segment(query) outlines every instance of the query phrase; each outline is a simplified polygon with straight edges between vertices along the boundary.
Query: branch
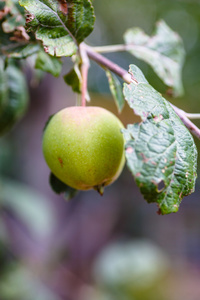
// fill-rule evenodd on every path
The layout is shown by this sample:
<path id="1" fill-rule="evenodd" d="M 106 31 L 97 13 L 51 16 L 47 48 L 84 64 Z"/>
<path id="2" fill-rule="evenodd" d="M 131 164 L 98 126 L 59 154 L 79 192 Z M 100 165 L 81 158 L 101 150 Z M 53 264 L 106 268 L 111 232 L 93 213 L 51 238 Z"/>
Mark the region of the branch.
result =
<path id="1" fill-rule="evenodd" d="M 200 114 L 198 113 L 187 113 L 185 112 L 186 117 L 190 119 L 200 119 Z"/>
<path id="2" fill-rule="evenodd" d="M 124 69 L 120 67 L 116 64 L 100 54 L 93 51 L 93 48 L 85 44 L 84 45 L 84 46 L 88 56 L 93 60 L 97 62 L 98 64 L 107 68 L 111 71 L 116 74 L 120 77 L 126 82 L 129 83 L 133 82 L 133 80 L 137 83 L 137 81 L 132 78 L 132 76 Z"/>
<path id="3" fill-rule="evenodd" d="M 117 45 L 102 46 L 96 47 L 92 47 L 92 50 L 96 52 L 102 53 L 117 52 L 123 51 L 127 51 L 134 48 L 136 46 L 132 45 L 119 44 Z"/>
<path id="4" fill-rule="evenodd" d="M 106 58 L 100 54 L 94 51 L 93 48 L 85 44 L 84 43 L 84 48 L 88 56 L 89 57 L 100 65 L 107 68 L 111 71 L 116 74 L 123 79 L 126 83 L 130 84 L 131 83 L 137 83 L 136 79 L 133 78 L 127 71 L 116 64 L 110 60 Z M 188 114 L 182 110 L 175 106 L 171 104 L 174 110 L 181 120 L 191 133 L 199 139 L 200 139 L 200 129 L 193 123 L 187 118 L 194 114 Z"/>

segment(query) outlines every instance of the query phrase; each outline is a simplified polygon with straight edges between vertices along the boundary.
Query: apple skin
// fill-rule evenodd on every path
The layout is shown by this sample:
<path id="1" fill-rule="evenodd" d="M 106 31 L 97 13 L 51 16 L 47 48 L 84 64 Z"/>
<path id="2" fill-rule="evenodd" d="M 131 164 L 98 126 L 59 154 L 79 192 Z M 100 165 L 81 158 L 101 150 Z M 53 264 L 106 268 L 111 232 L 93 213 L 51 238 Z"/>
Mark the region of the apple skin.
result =
<path id="1" fill-rule="evenodd" d="M 43 140 L 43 153 L 46 161 L 53 174 L 63 182 L 73 188 L 81 190 L 97 189 L 101 194 L 103 191 L 103 187 L 108 185 L 115 181 L 119 176 L 124 166 L 125 161 L 124 148 L 124 139 L 121 130 L 124 126 L 121 122 L 115 115 L 103 108 L 89 106 L 85 107 L 77 106 L 75 107 L 69 107 L 62 110 L 57 113 L 51 118 L 44 131 Z"/>

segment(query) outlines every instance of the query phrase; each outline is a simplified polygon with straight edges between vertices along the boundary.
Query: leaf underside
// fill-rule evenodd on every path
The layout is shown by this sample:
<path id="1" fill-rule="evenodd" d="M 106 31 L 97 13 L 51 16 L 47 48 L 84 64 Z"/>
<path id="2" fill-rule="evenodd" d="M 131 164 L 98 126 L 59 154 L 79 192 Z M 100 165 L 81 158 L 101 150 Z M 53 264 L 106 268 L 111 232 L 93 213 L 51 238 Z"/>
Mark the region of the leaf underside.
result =
<path id="1" fill-rule="evenodd" d="M 77 64 L 76 63 L 72 69 L 71 69 L 69 73 L 65 74 L 63 78 L 64 78 L 64 81 L 70 86 L 71 86 L 73 91 L 80 94 L 81 92 L 81 76 L 79 68 Z"/>
<path id="2" fill-rule="evenodd" d="M 70 56 L 76 53 L 78 44 L 81 42 L 92 32 L 94 24 L 94 14 L 93 7 L 90 0 L 76 0 L 66 1 L 65 6 L 58 1 L 48 0 L 20 0 L 19 3 L 30 13 L 27 17 L 27 25 L 28 29 L 34 31 L 37 39 L 42 41 L 46 51 L 51 55 L 59 56 Z"/>
<path id="3" fill-rule="evenodd" d="M 151 66 L 155 72 L 167 86 L 172 87 L 174 96 L 181 96 L 183 93 L 182 78 L 181 80 L 182 69 L 185 57 L 185 53 L 182 40 L 177 33 L 171 30 L 165 22 L 162 20 L 157 23 L 156 30 L 152 36 L 147 35 L 139 28 L 132 28 L 126 31 L 124 38 L 126 43 L 129 47 L 129 52 L 139 59 L 143 60 Z"/>
<path id="4" fill-rule="evenodd" d="M 12 128 L 15 124 L 25 113 L 27 108 L 28 102 L 28 91 L 26 81 L 23 72 L 19 68 L 12 64 L 8 65 L 6 69 L 4 69 L 4 61 L 0 58 L 0 136 L 4 134 Z"/>
<path id="5" fill-rule="evenodd" d="M 75 196 L 78 192 L 78 190 L 72 188 L 67 185 L 61 181 L 51 172 L 50 174 L 49 181 L 52 189 L 55 193 L 59 194 L 63 194 L 64 198 L 67 200 L 69 200 Z"/>
<path id="6" fill-rule="evenodd" d="M 51 56 L 43 51 L 40 51 L 37 56 L 35 63 L 35 68 L 38 69 L 42 70 L 42 71 L 51 73 L 53 76 L 57 77 L 59 76 L 62 69 L 62 63 L 60 60 L 60 58 L 58 58 Z"/>
<path id="7" fill-rule="evenodd" d="M 138 83 L 124 84 L 124 95 L 129 105 L 142 120 L 140 123 L 129 125 L 124 131 L 127 164 L 135 179 L 145 199 L 149 202 L 156 202 L 159 208 L 159 213 L 166 214 L 178 211 L 182 198 L 192 193 L 194 189 L 196 179 L 197 157 L 197 152 L 193 138 L 190 133 L 176 114 L 171 106 L 147 81 L 140 70 L 132 64 L 129 71 Z"/>

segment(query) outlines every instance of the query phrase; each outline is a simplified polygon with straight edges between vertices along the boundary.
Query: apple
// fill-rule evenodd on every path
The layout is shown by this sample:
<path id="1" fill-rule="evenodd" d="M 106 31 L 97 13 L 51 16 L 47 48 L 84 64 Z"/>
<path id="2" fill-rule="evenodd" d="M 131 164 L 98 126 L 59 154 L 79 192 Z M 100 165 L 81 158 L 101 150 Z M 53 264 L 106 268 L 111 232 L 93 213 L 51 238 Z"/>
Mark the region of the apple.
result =
<path id="1" fill-rule="evenodd" d="M 43 140 L 43 151 L 44 157 L 53 174 L 64 183 L 73 188 L 80 190 L 85 190 L 94 189 L 103 195 L 103 187 L 112 183 L 117 179 L 122 171 L 125 162 L 124 147 L 124 139 L 121 130 L 124 126 L 116 116 L 104 108 L 88 106 L 86 107 L 77 106 L 66 108 L 60 111 L 53 116 L 48 123 L 44 131 Z"/>

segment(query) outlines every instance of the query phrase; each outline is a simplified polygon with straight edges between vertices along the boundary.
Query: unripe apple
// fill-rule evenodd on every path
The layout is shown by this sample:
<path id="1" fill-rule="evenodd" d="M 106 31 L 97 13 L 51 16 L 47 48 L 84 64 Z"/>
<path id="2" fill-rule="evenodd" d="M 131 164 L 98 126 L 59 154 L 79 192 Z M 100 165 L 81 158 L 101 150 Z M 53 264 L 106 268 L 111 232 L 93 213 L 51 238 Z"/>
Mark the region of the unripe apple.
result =
<path id="1" fill-rule="evenodd" d="M 124 150 L 124 140 L 121 131 L 123 126 L 119 119 L 113 114 L 105 109 L 100 107 L 84 107 L 79 106 L 75 107 L 69 107 L 62 110 L 55 114 L 50 120 L 45 129 L 43 137 L 43 151 L 46 162 L 54 175 L 70 187 L 80 190 L 84 190 L 95 189 L 102 193 L 103 187 L 110 184 L 116 180 L 120 174 L 124 166 L 125 161 Z"/>

